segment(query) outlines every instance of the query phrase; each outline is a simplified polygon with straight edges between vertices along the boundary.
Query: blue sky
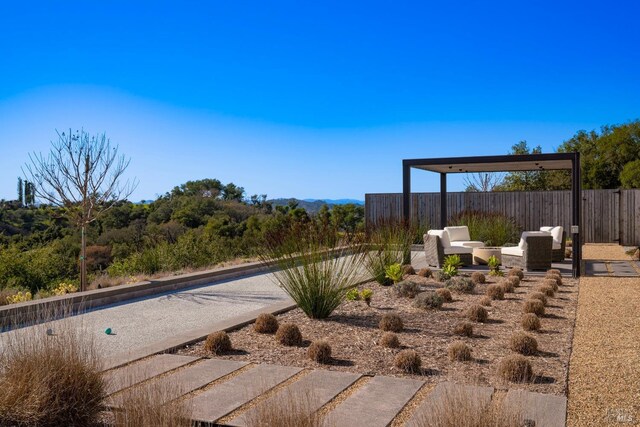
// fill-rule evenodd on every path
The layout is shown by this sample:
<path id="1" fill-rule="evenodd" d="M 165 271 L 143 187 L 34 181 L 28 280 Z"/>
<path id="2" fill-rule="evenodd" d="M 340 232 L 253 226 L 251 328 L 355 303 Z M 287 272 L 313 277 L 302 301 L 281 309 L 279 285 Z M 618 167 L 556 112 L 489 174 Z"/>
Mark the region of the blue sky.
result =
<path id="1" fill-rule="evenodd" d="M 400 192 L 402 158 L 506 153 L 521 138 L 550 152 L 580 129 L 590 129 L 640 118 L 640 30 L 636 21 L 640 8 L 633 2 L 348 2 L 130 2 L 111 0 L 107 2 L 67 1 L 6 3 L 0 14 L 0 198 L 14 198 L 16 179 L 30 151 L 46 151 L 56 129 L 78 128 L 105 133 L 132 159 L 129 174 L 141 182 L 132 199 L 150 199 L 187 180 L 210 177 L 244 186 L 248 193 L 267 193 L 270 197 L 363 198 L 366 192 Z M 439 183 L 435 174 L 413 172 L 415 191 L 436 191 Z M 461 188 L 461 177 L 452 178 L 452 188 Z"/>

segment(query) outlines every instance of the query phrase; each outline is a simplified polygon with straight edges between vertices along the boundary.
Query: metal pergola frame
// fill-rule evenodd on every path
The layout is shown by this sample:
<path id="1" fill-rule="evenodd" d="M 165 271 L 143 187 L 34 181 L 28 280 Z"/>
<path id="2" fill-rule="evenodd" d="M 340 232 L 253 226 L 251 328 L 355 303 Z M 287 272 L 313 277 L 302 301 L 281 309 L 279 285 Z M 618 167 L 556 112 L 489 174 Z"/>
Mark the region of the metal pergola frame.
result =
<path id="1" fill-rule="evenodd" d="M 572 268 L 573 278 L 581 277 L 581 250 L 580 235 L 581 213 L 581 186 L 580 153 L 576 152 L 566 153 L 485 156 L 443 158 L 411 159 L 403 159 L 403 216 L 405 221 L 410 221 L 411 195 L 411 168 L 426 170 L 440 174 L 440 193 L 441 203 L 440 224 L 443 229 L 447 224 L 447 173 L 505 172 L 518 172 L 540 170 L 572 170 L 572 225 L 571 229 L 572 239 Z"/>

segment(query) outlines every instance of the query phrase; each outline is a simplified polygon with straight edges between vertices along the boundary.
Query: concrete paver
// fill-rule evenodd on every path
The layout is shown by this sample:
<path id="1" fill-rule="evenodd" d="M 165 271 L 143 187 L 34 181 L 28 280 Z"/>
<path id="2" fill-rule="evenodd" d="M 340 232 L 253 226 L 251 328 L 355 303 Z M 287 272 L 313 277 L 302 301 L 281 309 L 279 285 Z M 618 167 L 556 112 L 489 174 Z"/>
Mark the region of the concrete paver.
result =
<path id="1" fill-rule="evenodd" d="M 556 427 L 565 427 L 566 423 L 567 397 L 563 396 L 537 393 L 514 389 L 508 391 L 504 401 L 506 407 L 518 408 L 521 412 L 525 420 L 531 420 L 535 422 L 535 426 Z"/>
<path id="2" fill-rule="evenodd" d="M 301 371 L 301 368 L 272 365 L 259 365 L 254 368 L 248 370 L 191 398 L 186 401 L 192 411 L 192 419 L 201 422 L 212 423 L 228 414 L 234 410 Z"/>
<path id="3" fill-rule="evenodd" d="M 314 370 L 273 396 L 260 403 L 260 404 L 237 417 L 231 420 L 227 425 L 239 427 L 245 427 L 259 412 L 261 407 L 272 405 L 280 399 L 286 399 L 291 397 L 303 400 L 305 405 L 304 409 L 312 413 L 319 409 L 359 379 L 362 375 L 336 371 L 320 370 Z"/>
<path id="4" fill-rule="evenodd" d="M 346 399 L 327 415 L 324 423 L 329 426 L 372 427 L 386 427 L 423 385 L 424 381 L 380 376 L 376 376 Z"/>
<path id="5" fill-rule="evenodd" d="M 121 368 L 106 372 L 103 376 L 106 382 L 106 388 L 107 394 L 111 394 L 123 389 L 179 367 L 198 360 L 197 357 L 177 355 L 161 354 Z"/>

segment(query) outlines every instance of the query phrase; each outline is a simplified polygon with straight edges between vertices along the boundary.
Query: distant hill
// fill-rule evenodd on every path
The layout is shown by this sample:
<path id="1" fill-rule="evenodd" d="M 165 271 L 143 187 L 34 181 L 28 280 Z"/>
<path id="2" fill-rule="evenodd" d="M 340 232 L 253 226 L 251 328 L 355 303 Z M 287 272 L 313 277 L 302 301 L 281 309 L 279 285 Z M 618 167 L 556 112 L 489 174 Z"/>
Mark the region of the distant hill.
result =
<path id="1" fill-rule="evenodd" d="M 362 205 L 365 203 L 362 201 L 351 199 L 342 199 L 334 200 L 328 199 L 324 200 L 316 199 L 304 199 L 304 200 L 292 198 L 289 199 L 282 198 L 278 199 L 267 200 L 274 206 L 287 206 L 290 201 L 294 201 L 298 203 L 298 206 L 304 208 L 308 213 L 313 214 L 317 213 L 325 203 L 330 207 L 334 205 L 339 205 L 351 203 Z"/>

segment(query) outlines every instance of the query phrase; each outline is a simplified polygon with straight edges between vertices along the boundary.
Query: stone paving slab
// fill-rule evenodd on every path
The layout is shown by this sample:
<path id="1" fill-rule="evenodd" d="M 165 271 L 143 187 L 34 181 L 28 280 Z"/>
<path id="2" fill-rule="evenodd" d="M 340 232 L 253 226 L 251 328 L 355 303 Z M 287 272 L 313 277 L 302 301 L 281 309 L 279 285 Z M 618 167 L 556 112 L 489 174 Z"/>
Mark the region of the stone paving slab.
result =
<path id="1" fill-rule="evenodd" d="M 102 375 L 106 382 L 106 391 L 108 395 L 136 384 L 179 367 L 198 360 L 198 357 L 165 354 L 161 354 L 139 362 L 112 371 L 108 371 Z"/>
<path id="2" fill-rule="evenodd" d="M 434 389 L 422 402 L 416 409 L 411 417 L 406 424 L 406 427 L 423 427 L 428 420 L 428 415 L 434 413 L 435 408 L 452 406 L 451 402 L 447 402 L 450 398 L 454 401 L 461 399 L 468 399 L 475 402 L 482 407 L 490 404 L 494 391 L 493 387 L 476 386 L 460 385 L 449 382 L 441 382 Z M 542 427 L 547 425 L 538 425 Z"/>
<path id="3" fill-rule="evenodd" d="M 534 421 L 536 427 L 565 427 L 566 422 L 567 398 L 564 396 L 536 393 L 523 390 L 509 390 L 505 398 L 504 404 L 521 410 L 525 420 L 530 420 Z"/>
<path id="4" fill-rule="evenodd" d="M 241 406 L 300 372 L 302 368 L 273 365 L 257 365 L 257 366 L 207 390 L 186 401 L 192 411 L 192 420 L 205 423 L 213 423 Z"/>
<path id="5" fill-rule="evenodd" d="M 205 359 L 177 371 L 169 374 L 159 379 L 155 379 L 148 383 L 142 386 L 152 390 L 158 390 L 161 392 L 157 397 L 161 401 L 157 403 L 165 403 L 200 388 L 247 365 L 247 362 L 243 362 L 218 359 Z M 107 405 L 111 407 L 119 407 L 123 403 L 122 399 L 127 398 L 126 394 L 121 393 L 109 398 Z"/>
<path id="6" fill-rule="evenodd" d="M 312 413 L 318 410 L 359 379 L 362 375 L 337 371 L 319 370 L 314 370 L 278 393 L 225 424 L 230 426 L 243 427 L 247 426 L 256 414 L 260 407 L 272 405 L 280 399 L 286 399 L 292 396 L 302 401 L 305 405 L 304 409 L 308 410 Z"/>
<path id="7" fill-rule="evenodd" d="M 609 261 L 609 265 L 612 271 L 612 276 L 619 277 L 637 277 L 638 273 L 629 261 Z"/>
<path id="8" fill-rule="evenodd" d="M 608 276 L 609 274 L 607 267 L 605 262 L 595 261 L 585 261 L 585 275 L 590 276 Z"/>
<path id="9" fill-rule="evenodd" d="M 369 427 L 386 427 L 423 385 L 425 381 L 380 376 L 376 376 L 346 399 L 327 415 L 324 424 L 330 426 Z"/>

